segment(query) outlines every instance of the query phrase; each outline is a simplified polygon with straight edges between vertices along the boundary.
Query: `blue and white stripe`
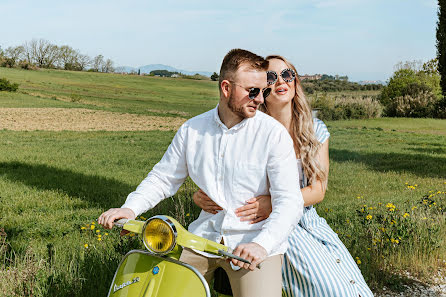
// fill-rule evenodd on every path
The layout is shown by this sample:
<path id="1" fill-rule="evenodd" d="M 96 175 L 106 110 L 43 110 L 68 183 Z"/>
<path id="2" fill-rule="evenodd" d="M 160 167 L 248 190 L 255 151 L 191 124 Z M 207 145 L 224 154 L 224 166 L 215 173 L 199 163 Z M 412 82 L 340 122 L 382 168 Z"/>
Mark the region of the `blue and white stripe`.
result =
<path id="1" fill-rule="evenodd" d="M 304 208 L 304 214 L 299 224 L 289 237 L 289 247 L 284 256 L 284 264 L 282 268 L 284 297 L 313 297 L 317 296 L 332 297 L 344 297 L 355 296 L 368 297 L 373 295 L 354 260 L 335 232 L 330 228 L 325 219 L 320 217 L 313 206 Z M 327 127 L 321 120 L 314 118 L 314 128 L 317 139 L 323 144 L 330 136 Z"/>

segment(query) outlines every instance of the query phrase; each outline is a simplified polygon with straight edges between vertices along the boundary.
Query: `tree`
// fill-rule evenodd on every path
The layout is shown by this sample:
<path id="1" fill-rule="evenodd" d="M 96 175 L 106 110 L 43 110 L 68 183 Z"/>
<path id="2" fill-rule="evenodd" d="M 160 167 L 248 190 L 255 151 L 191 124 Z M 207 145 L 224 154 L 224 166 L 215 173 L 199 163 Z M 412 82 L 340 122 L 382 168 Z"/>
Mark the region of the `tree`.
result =
<path id="1" fill-rule="evenodd" d="M 113 61 L 111 59 L 107 59 L 103 64 L 101 70 L 101 72 L 108 73 L 114 72 Z"/>
<path id="2" fill-rule="evenodd" d="M 219 73 L 218 75 L 215 71 L 210 77 L 212 81 L 218 81 L 219 79 Z"/>
<path id="3" fill-rule="evenodd" d="M 12 63 L 11 67 L 14 67 L 22 57 L 22 56 L 24 52 L 24 47 L 22 46 L 17 46 L 15 47 L 8 47 L 4 52 L 4 56 L 5 54 L 6 58 L 9 58 Z"/>
<path id="4" fill-rule="evenodd" d="M 443 96 L 446 96 L 446 0 L 438 0 L 439 8 L 437 14 L 438 14 L 437 29 L 436 33 L 437 43 L 437 49 L 438 67 L 441 77 L 440 85 L 442 90 Z M 444 102 L 446 99 L 443 99 Z"/>
<path id="5" fill-rule="evenodd" d="M 102 69 L 104 62 L 104 56 L 102 55 L 97 55 L 97 56 L 93 58 L 92 64 L 92 69 L 97 72 L 102 70 Z"/>

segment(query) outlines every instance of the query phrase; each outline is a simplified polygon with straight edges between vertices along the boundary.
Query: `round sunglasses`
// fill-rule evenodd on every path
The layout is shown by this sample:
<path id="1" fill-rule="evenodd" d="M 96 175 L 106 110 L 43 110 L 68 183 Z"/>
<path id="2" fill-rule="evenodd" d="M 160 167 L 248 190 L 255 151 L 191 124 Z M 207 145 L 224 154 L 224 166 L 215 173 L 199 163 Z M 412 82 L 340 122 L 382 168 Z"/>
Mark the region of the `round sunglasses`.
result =
<path id="1" fill-rule="evenodd" d="M 243 88 L 248 91 L 248 98 L 251 100 L 255 100 L 253 99 L 257 98 L 260 93 L 261 90 L 262 92 L 264 100 L 265 99 L 269 96 L 271 92 L 271 88 L 263 88 L 262 90 L 259 88 L 253 87 L 248 89 L 236 83 L 231 81 L 231 83 L 240 87 Z"/>
<path id="2" fill-rule="evenodd" d="M 295 71 L 293 69 L 289 68 L 285 69 L 283 69 L 280 74 L 280 75 L 285 82 L 293 82 L 296 77 Z M 274 84 L 278 80 L 278 76 L 276 72 L 271 70 L 269 71 L 267 71 L 267 81 L 268 85 L 270 85 Z"/>

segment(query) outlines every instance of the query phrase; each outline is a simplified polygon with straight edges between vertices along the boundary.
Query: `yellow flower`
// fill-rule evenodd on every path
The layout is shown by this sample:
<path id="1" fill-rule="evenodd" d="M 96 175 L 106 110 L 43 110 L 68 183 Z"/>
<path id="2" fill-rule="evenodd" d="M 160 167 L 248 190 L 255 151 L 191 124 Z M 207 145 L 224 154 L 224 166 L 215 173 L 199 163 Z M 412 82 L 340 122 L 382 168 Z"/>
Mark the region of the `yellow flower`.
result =
<path id="1" fill-rule="evenodd" d="M 88 244 L 84 244 L 84 248 L 88 248 L 89 245 Z"/>
<path id="2" fill-rule="evenodd" d="M 135 236 L 135 233 L 130 233 L 131 238 L 132 237 Z"/>
<path id="3" fill-rule="evenodd" d="M 407 213 L 404 213 L 403 215 L 403 219 L 404 218 L 411 216 Z"/>
<path id="4" fill-rule="evenodd" d="M 99 234 L 99 235 L 96 236 L 99 238 L 101 238 L 103 236 Z"/>
<path id="5" fill-rule="evenodd" d="M 427 218 L 425 217 L 423 217 L 422 220 L 427 220 Z"/>
<path id="6" fill-rule="evenodd" d="M 105 233 L 105 235 L 110 235 L 107 233 Z"/>
<path id="7" fill-rule="evenodd" d="M 359 266 L 362 262 L 361 261 L 361 260 L 357 259 L 357 261 L 356 261 Z"/>
<path id="8" fill-rule="evenodd" d="M 397 238 L 395 241 L 396 244 L 399 244 L 399 240 Z"/>
<path id="9" fill-rule="evenodd" d="M 191 215 L 188 213 L 187 212 L 186 217 L 189 217 Z"/>
<path id="10" fill-rule="evenodd" d="M 103 239 L 100 237 L 98 237 L 97 240 L 100 241 Z"/>
<path id="11" fill-rule="evenodd" d="M 413 206 L 412 209 L 413 210 L 417 208 L 417 206 Z"/>
<path id="12" fill-rule="evenodd" d="M 90 223 L 93 225 L 96 223 L 94 221 Z"/>
<path id="13" fill-rule="evenodd" d="M 95 225 L 91 225 L 90 228 L 92 230 L 96 229 L 95 228 Z"/>
<path id="14" fill-rule="evenodd" d="M 370 251 L 372 249 L 370 247 L 366 249 Z"/>
<path id="15" fill-rule="evenodd" d="M 100 230 L 96 230 L 96 233 L 100 233 Z"/>
<path id="16" fill-rule="evenodd" d="M 386 230 L 383 226 L 381 229 L 382 232 L 385 232 Z"/>
<path id="17" fill-rule="evenodd" d="M 372 218 L 372 214 L 371 216 L 370 214 L 366 216 L 367 221 L 368 220 L 371 220 Z"/>
<path id="18" fill-rule="evenodd" d="M 80 228 L 83 230 L 85 230 L 87 228 L 83 226 L 83 227 Z"/>

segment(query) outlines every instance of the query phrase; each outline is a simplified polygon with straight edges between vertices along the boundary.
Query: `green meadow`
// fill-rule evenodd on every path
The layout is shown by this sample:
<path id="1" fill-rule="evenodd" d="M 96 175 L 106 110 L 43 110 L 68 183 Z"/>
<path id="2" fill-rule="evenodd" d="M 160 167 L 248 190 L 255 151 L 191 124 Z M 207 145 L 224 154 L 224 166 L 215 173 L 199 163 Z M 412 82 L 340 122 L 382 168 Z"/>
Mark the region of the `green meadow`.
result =
<path id="1" fill-rule="evenodd" d="M 0 135 L 0 296 L 106 296 L 119 260 L 132 248 L 143 248 L 136 235 L 120 237 L 116 230 L 106 231 L 94 222 L 101 212 L 111 207 L 119 207 L 162 156 L 176 131 L 137 131 L 133 132 L 83 131 L 14 131 L 3 129 Z M 381 118 L 377 119 L 327 122 L 330 133 L 330 175 L 326 198 L 316 208 L 338 234 L 357 262 L 370 286 L 379 294 L 384 286 L 399 293 L 414 281 L 408 274 L 426 284 L 434 283 L 439 271 L 445 271 L 446 251 L 446 120 L 430 119 Z M 0 93 L 0 108 L 83 108 L 116 112 L 188 118 L 215 107 L 218 101 L 218 91 L 216 82 L 165 78 L 48 70 L 34 71 L 0 68 L 0 76 L 21 84 L 17 93 Z M 197 187 L 188 179 L 174 197 L 167 199 L 143 216 L 147 218 L 155 214 L 173 215 L 186 226 L 198 215 L 199 210 L 190 199 Z"/>

